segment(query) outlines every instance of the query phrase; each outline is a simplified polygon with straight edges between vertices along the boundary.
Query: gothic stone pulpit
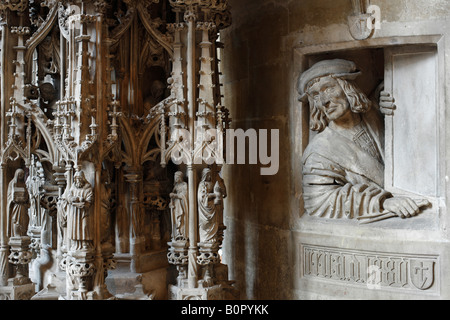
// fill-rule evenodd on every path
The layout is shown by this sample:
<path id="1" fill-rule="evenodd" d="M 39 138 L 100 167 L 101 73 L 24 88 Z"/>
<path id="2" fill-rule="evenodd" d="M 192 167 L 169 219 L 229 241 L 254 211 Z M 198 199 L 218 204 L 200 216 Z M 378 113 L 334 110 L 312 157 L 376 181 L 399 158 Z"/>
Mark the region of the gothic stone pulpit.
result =
<path id="1" fill-rule="evenodd" d="M 299 135 L 296 141 L 300 146 L 300 171 L 297 175 L 303 195 L 297 235 L 298 287 L 302 297 L 332 298 L 330 292 L 341 297 L 375 299 L 379 297 L 397 299 L 407 298 L 432 299 L 440 296 L 443 282 L 450 280 L 443 270 L 443 263 L 448 260 L 448 252 L 442 244 L 446 238 L 448 220 L 445 215 L 444 171 L 445 157 L 443 88 L 445 76 L 443 72 L 444 51 L 442 38 L 438 36 L 401 37 L 369 39 L 363 42 L 352 41 L 329 45 L 300 47 L 294 49 L 298 72 L 296 97 L 300 98 L 298 115 Z M 374 128 L 375 121 L 368 112 L 357 111 L 358 126 L 349 126 L 350 120 L 344 123 L 336 114 L 340 89 L 333 86 L 339 83 L 350 103 L 354 104 L 344 80 L 355 84 L 367 98 L 380 121 L 378 134 Z M 405 199 L 409 203 L 406 208 L 398 204 Z M 329 144 L 324 138 L 330 139 L 334 145 Z M 347 60 L 350 64 L 338 64 Z"/>

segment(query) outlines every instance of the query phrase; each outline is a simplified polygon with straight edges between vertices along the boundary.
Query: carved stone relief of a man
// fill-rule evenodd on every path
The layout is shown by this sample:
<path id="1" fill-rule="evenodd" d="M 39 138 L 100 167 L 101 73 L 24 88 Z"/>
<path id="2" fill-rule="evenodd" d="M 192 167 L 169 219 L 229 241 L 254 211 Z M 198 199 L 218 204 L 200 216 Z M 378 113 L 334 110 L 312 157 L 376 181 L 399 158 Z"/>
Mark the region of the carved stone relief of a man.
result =
<path id="1" fill-rule="evenodd" d="M 101 222 L 101 233 L 102 235 L 101 240 L 102 246 L 110 246 L 111 240 L 111 195 L 112 191 L 111 189 L 111 185 L 108 172 L 106 171 L 102 171 L 101 178 L 102 183 L 101 186 L 102 193 L 101 206 L 101 212 L 100 216 Z"/>
<path id="2" fill-rule="evenodd" d="M 74 181 L 67 195 L 67 204 L 68 202 L 67 211 L 67 236 L 72 242 L 71 250 L 85 250 L 90 248 L 94 239 L 93 226 L 93 217 L 90 211 L 91 204 L 93 203 L 94 195 L 92 187 L 85 177 L 83 171 L 78 171 L 74 176 Z"/>
<path id="3" fill-rule="evenodd" d="M 416 216 L 420 211 L 421 204 L 407 197 L 395 197 L 384 189 L 384 142 L 382 119 L 379 112 L 367 97 L 353 82 L 360 73 L 354 63 L 346 60 L 337 59 L 320 61 L 302 74 L 298 83 L 298 90 L 304 102 L 308 102 L 310 107 L 310 122 L 312 130 L 319 132 L 312 140 L 303 154 L 303 189 L 305 209 L 309 215 L 327 218 L 345 218 L 352 219 L 389 213 L 404 218 Z"/>
<path id="4" fill-rule="evenodd" d="M 28 210 L 30 206 L 29 194 L 26 186 L 25 179 L 25 172 L 21 169 L 17 169 L 15 173 L 14 177 L 11 181 L 8 186 L 7 201 L 7 208 L 9 216 L 10 225 L 8 233 L 10 237 L 20 237 L 27 236 L 27 233 L 29 221 Z"/>

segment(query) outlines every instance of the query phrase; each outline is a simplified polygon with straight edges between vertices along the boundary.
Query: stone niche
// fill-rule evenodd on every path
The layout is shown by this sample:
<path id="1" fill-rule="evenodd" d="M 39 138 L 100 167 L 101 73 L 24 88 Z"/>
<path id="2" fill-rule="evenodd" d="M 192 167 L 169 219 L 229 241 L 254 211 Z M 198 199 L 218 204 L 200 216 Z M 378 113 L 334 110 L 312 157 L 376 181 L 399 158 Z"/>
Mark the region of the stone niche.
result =
<path id="1" fill-rule="evenodd" d="M 379 103 L 380 91 L 389 92 L 395 99 L 395 108 L 391 114 L 384 113 L 384 189 L 393 195 L 428 200 L 430 204 L 417 216 L 407 219 L 396 217 L 368 223 L 357 219 L 328 219 L 306 214 L 302 198 L 295 237 L 296 249 L 296 292 L 300 299 L 445 299 L 450 297 L 449 288 L 450 279 L 444 267 L 449 263 L 446 208 L 445 203 L 445 98 L 444 45 L 442 36 L 409 36 L 402 37 L 369 39 L 361 42 L 347 42 L 294 48 L 294 56 L 298 79 L 303 72 L 319 61 L 331 59 L 343 59 L 353 61 L 362 73 L 355 81 L 369 98 Z M 310 129 L 310 109 L 306 103 L 299 100 L 299 93 L 295 92 L 298 108 L 296 143 L 298 161 L 295 180 L 298 189 L 302 191 L 302 154 L 315 135 Z"/>

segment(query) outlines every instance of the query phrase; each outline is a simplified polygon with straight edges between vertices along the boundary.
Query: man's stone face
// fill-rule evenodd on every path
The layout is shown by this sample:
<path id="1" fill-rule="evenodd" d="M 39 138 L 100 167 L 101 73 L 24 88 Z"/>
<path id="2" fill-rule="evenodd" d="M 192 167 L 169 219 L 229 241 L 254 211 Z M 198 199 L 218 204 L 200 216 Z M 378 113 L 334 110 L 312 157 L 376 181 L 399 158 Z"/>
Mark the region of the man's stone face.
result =
<path id="1" fill-rule="evenodd" d="M 80 188 L 84 186 L 84 182 L 82 178 L 78 177 L 76 177 L 74 182 L 77 188 Z"/>
<path id="2" fill-rule="evenodd" d="M 337 80 L 329 76 L 321 78 L 308 89 L 308 95 L 315 101 L 315 105 L 324 113 L 330 122 L 338 119 L 350 112 L 351 112 L 349 103 L 347 98 L 343 90 L 337 81 Z"/>

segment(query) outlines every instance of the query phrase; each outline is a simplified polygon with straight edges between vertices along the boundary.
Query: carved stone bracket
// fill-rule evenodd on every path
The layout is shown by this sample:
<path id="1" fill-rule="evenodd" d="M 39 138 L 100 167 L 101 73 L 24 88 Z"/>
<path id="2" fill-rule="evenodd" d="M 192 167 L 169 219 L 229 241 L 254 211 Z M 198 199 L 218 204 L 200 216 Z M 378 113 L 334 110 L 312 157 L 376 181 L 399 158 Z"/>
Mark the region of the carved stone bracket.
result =
<path id="1" fill-rule="evenodd" d="M 199 254 L 197 257 L 197 264 L 205 266 L 217 264 L 220 260 L 220 258 L 218 252 L 219 248 L 217 244 L 215 243 L 199 243 Z"/>
<path id="2" fill-rule="evenodd" d="M 214 285 L 213 268 L 216 264 L 220 262 L 220 257 L 218 253 L 219 247 L 217 241 L 212 243 L 198 243 L 199 251 L 197 257 L 197 263 L 201 266 L 203 266 L 203 281 L 202 286 L 206 287 Z"/>
<path id="3" fill-rule="evenodd" d="M 15 265 L 25 265 L 31 263 L 32 253 L 29 249 L 32 240 L 28 237 L 11 237 L 9 244 L 11 247 L 11 253 L 9 256 L 9 262 Z"/>
<path id="4" fill-rule="evenodd" d="M 95 271 L 95 267 L 93 263 L 89 262 L 79 261 L 80 262 L 75 262 L 69 265 L 69 273 L 74 277 L 79 278 L 82 282 L 87 280 L 87 278 L 93 276 L 93 275 Z"/>
<path id="5" fill-rule="evenodd" d="M 31 243 L 30 237 L 23 236 L 25 237 L 12 237 L 9 242 L 10 248 L 9 262 L 16 266 L 16 274 L 12 281 L 14 285 L 18 286 L 30 284 L 31 282 L 28 276 L 28 266 L 31 261 L 32 257 L 32 253 L 29 247 Z"/>
<path id="6" fill-rule="evenodd" d="M 105 278 L 108 270 L 112 270 L 116 269 L 117 265 L 117 261 L 115 259 L 111 258 L 108 258 L 104 259 L 104 266 L 105 276 Z"/>
<path id="7" fill-rule="evenodd" d="M 88 294 L 90 290 L 89 289 L 91 282 L 96 270 L 94 262 L 89 260 L 79 259 L 74 259 L 69 265 L 67 271 L 71 278 L 77 282 L 78 286 L 78 291 L 75 296 L 72 295 L 71 299 L 86 300 L 88 299 Z"/>
<path id="8" fill-rule="evenodd" d="M 188 242 L 186 241 L 174 241 L 169 243 L 170 248 L 168 254 L 167 253 L 168 259 L 170 264 L 177 265 L 187 265 L 188 260 L 187 262 L 188 256 L 187 257 L 188 246 Z"/>
<path id="9" fill-rule="evenodd" d="M 186 274 L 188 262 L 188 242 L 185 240 L 181 240 L 179 241 L 174 241 L 169 243 L 169 251 L 167 255 L 169 263 L 175 265 L 177 268 L 178 272 L 177 285 L 182 288 L 183 282 L 187 277 L 187 272 Z"/>

